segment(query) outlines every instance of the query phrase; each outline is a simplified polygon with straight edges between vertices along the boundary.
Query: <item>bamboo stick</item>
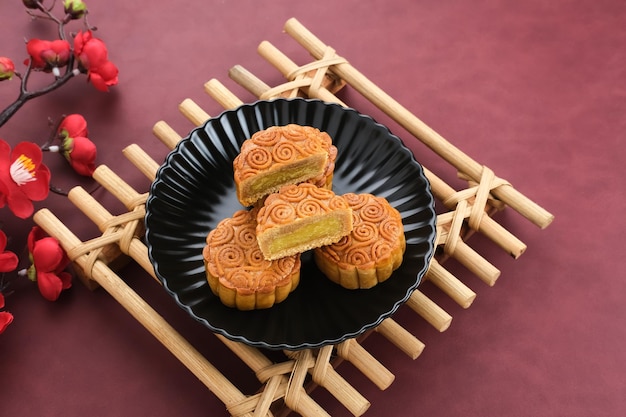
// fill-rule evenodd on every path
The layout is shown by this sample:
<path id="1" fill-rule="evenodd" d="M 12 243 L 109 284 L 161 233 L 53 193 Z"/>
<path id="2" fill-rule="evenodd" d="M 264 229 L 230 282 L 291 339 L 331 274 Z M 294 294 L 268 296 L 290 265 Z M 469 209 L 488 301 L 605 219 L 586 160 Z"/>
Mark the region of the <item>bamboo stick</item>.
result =
<path id="1" fill-rule="evenodd" d="M 313 364 L 312 352 L 309 350 L 305 350 L 292 353 L 295 358 L 293 369 L 290 376 L 289 383 L 289 389 L 286 391 L 284 399 L 287 406 L 293 409 L 299 403 L 300 397 L 305 391 L 303 387 L 307 375 L 307 371 Z"/>
<path id="2" fill-rule="evenodd" d="M 240 106 L 245 103 L 234 94 L 227 89 L 218 79 L 212 79 L 204 84 L 205 92 L 211 96 L 215 100 L 223 107 L 226 109 L 232 109 Z"/>
<path id="3" fill-rule="evenodd" d="M 437 218 L 438 232 L 436 240 L 436 245 L 442 245 L 445 253 L 446 254 L 453 257 L 487 284 L 493 286 L 500 274 L 500 271 L 466 244 L 461 237 L 461 228 L 464 223 L 464 217 L 456 211 L 440 214 Z M 462 212 L 467 205 L 466 201 L 459 202 L 459 210 Z"/>
<path id="4" fill-rule="evenodd" d="M 141 194 L 136 191 L 107 166 L 105 165 L 100 165 L 94 170 L 92 177 L 98 182 L 108 191 L 121 201 L 128 210 L 132 210 L 137 206 L 145 203 L 148 193 Z"/>
<path id="5" fill-rule="evenodd" d="M 244 104 L 244 102 L 231 92 L 217 79 L 213 78 L 208 81 L 204 84 L 204 91 L 208 94 L 216 101 L 225 109 L 232 109 L 240 106 Z"/>
<path id="6" fill-rule="evenodd" d="M 432 259 L 427 273 L 426 274 L 426 278 L 448 295 L 463 308 L 467 308 L 472 304 L 477 294 L 470 289 L 439 264 L 439 263 L 436 259 Z"/>
<path id="7" fill-rule="evenodd" d="M 434 327 L 441 332 L 447 330 L 451 324 L 452 318 L 448 313 L 418 290 L 415 290 L 408 299 L 406 304 L 413 310 L 422 317 Z"/>
<path id="8" fill-rule="evenodd" d="M 281 72 L 285 75 L 292 73 L 298 69 L 299 67 L 285 55 L 268 41 L 263 41 L 257 48 L 258 53 Z M 327 89 L 323 87 L 318 88 L 311 92 L 308 86 L 310 82 L 305 84 L 302 88 L 305 93 L 310 96 L 319 98 L 321 100 L 328 102 L 334 102 L 346 107 L 348 106 L 340 100 L 331 92 Z M 262 97 L 268 92 L 264 92 L 260 97 Z"/>
<path id="9" fill-rule="evenodd" d="M 328 361 L 332 347 L 328 346 L 320 349 L 318 355 L 325 351 L 329 354 L 322 360 L 317 370 L 318 365 L 314 362 L 313 351 L 310 349 L 294 352 L 286 351 L 285 353 L 288 357 L 293 358 L 297 361 L 303 361 L 301 372 L 311 374 L 315 383 L 324 388 L 329 392 L 345 407 L 355 416 L 362 416 L 370 406 L 370 402 L 341 376 L 337 371 Z M 292 385 L 304 387 L 304 375 L 299 375 L 297 384 L 292 381 Z M 298 372 L 298 363 L 294 367 L 294 372 Z M 304 388 L 298 395 L 304 395 Z M 330 347 L 331 350 L 325 349 Z"/>
<path id="10" fill-rule="evenodd" d="M 152 159 L 147 153 L 136 144 L 131 144 L 122 150 L 123 155 L 143 174 L 151 181 L 155 181 L 156 173 L 160 165 Z"/>
<path id="11" fill-rule="evenodd" d="M 355 416 L 361 416 L 368 410 L 371 404 L 362 394 L 351 385 L 329 364 L 327 364 L 326 375 L 322 381 L 316 381 L 319 385 L 323 387 L 342 403 L 341 404 Z"/>
<path id="12" fill-rule="evenodd" d="M 479 231 L 499 246 L 516 259 L 523 254 L 527 246 L 492 218 L 486 215 L 482 217 L 479 226 L 477 230 Z M 424 166 L 424 172 L 431 185 L 431 189 L 435 195 L 439 200 L 443 201 L 448 209 L 453 210 L 456 208 L 456 203 L 452 204 L 448 202 L 450 197 L 456 193 L 454 189 Z M 468 217 L 471 210 L 471 206 L 469 206 L 466 213 L 464 213 L 464 217 Z"/>
<path id="13" fill-rule="evenodd" d="M 276 393 L 278 392 L 281 385 L 281 378 L 271 378 L 266 384 L 263 392 L 259 395 L 260 397 L 257 401 L 258 406 L 255 409 L 254 417 L 264 415 L 270 412 L 270 409 L 276 397 Z"/>
<path id="14" fill-rule="evenodd" d="M 98 228 L 103 233 L 107 231 L 108 225 L 115 217 L 109 212 L 92 196 L 81 187 L 78 186 L 71 189 L 68 194 L 69 200 L 91 220 Z M 148 256 L 148 249 L 139 236 L 134 236 L 130 241 L 125 251 L 123 244 L 118 244 L 120 248 L 135 261 L 158 282 L 161 283 L 157 278 Z M 141 222 L 144 222 L 142 217 Z"/>
<path id="15" fill-rule="evenodd" d="M 483 166 L 472 159 L 429 127 L 376 85 L 367 78 L 349 63 L 345 63 L 332 66 L 332 72 L 339 76 L 365 97 L 406 129 L 459 171 L 468 175 L 476 181 L 480 180 L 482 173 Z M 501 186 L 491 191 L 494 195 L 539 227 L 546 228 L 552 221 L 554 216 L 550 213 L 529 199 L 511 186 Z M 294 17 L 286 22 L 284 29 L 289 35 L 306 49 L 317 59 L 323 58 L 327 46 L 299 22 Z"/>
<path id="16" fill-rule="evenodd" d="M 179 111 L 196 126 L 200 125 L 207 121 L 211 117 L 191 99 L 185 99 L 179 106 Z"/>
<path id="17" fill-rule="evenodd" d="M 182 138 L 173 128 L 163 121 L 158 121 L 153 127 L 153 134 L 166 145 L 167 148 L 171 150 L 174 149 L 177 144 Z"/>
<path id="18" fill-rule="evenodd" d="M 501 273 L 501 271 L 481 256 L 462 240 L 458 241 L 453 257 L 480 279 L 488 285 L 490 286 L 494 286 Z"/>
<path id="19" fill-rule="evenodd" d="M 271 87 L 255 76 L 250 72 L 240 65 L 235 65 L 229 70 L 228 74 L 231 79 L 254 95 L 254 96 L 259 97 L 264 93 L 270 89 Z"/>
<path id="20" fill-rule="evenodd" d="M 275 364 L 256 349 L 243 344 L 234 342 L 218 334 L 218 338 L 253 370 L 258 375 L 261 382 L 265 382 L 278 375 L 285 378 L 283 374 L 292 372 L 296 359 L 292 362 L 287 362 Z M 317 384 L 324 387 L 348 409 L 355 415 L 361 415 L 369 406 L 369 402 L 328 365 L 330 368 L 326 370 L 326 374 L 323 380 L 316 381 Z M 299 407 L 293 410 L 304 415 L 312 411 L 317 415 L 317 413 L 324 410 L 317 410 L 313 407 L 308 406 L 306 409 Z M 304 399 L 305 404 L 313 400 L 304 398 L 309 397 L 302 392 L 298 395 L 300 396 L 299 403 Z M 282 386 L 282 390 L 276 391 L 284 395 L 288 386 Z M 295 358 L 294 352 L 285 352 L 288 357 Z"/>
<path id="21" fill-rule="evenodd" d="M 395 376 L 377 360 L 354 339 L 349 339 L 337 345 L 337 351 L 338 355 L 351 363 L 373 382 L 379 389 L 383 390 L 389 387 L 395 378 Z"/>
<path id="22" fill-rule="evenodd" d="M 212 392 L 228 407 L 247 399 L 236 387 L 207 360 L 146 302 L 129 287 L 123 280 L 107 267 L 102 261 L 96 260 L 92 267 L 92 277 L 123 307 L 184 365 Z M 47 209 L 40 209 L 33 217 L 34 221 L 50 235 L 58 239 L 65 251 L 69 252 L 83 243 Z M 86 268 L 87 255 L 81 255 L 72 261 L 82 268 Z"/>
<path id="23" fill-rule="evenodd" d="M 423 342 L 422 342 L 401 326 L 396 321 L 391 318 L 386 318 L 374 329 L 401 350 L 412 359 L 416 359 L 422 352 L 425 346 Z"/>

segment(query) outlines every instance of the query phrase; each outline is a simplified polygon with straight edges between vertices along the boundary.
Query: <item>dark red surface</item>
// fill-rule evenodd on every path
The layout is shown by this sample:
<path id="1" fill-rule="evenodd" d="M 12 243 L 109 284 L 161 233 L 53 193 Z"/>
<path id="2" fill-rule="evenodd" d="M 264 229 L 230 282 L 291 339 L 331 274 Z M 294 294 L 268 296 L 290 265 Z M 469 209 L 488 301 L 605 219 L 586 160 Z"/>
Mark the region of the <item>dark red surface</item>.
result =
<path id="1" fill-rule="evenodd" d="M 98 93 L 81 78 L 58 91 L 27 104 L 0 132 L 0 137 L 12 143 L 23 140 L 44 142 L 47 118 L 81 111 L 88 121 L 92 138 L 99 146 L 98 163 L 110 165 L 138 188 L 147 190 L 148 183 L 119 153 L 129 143 L 138 143 L 159 161 L 166 150 L 155 142 L 150 129 L 163 118 L 183 133 L 192 127 L 177 112 L 177 104 L 189 96 L 214 115 L 222 109 L 202 92 L 203 82 L 216 77 L 248 102 L 253 99 L 227 78 L 228 69 L 239 63 L 273 86 L 283 78 L 255 53 L 259 42 L 267 39 L 301 64 L 308 62 L 307 53 L 281 31 L 287 19 L 294 16 L 388 93 L 473 158 L 486 165 L 557 217 L 553 224 L 543 231 L 509 209 L 496 218 L 529 246 L 517 261 L 481 236 L 472 237 L 471 245 L 503 272 L 492 289 L 452 262 L 445 265 L 479 294 L 473 305 L 465 311 L 428 284 L 422 289 L 454 317 L 451 327 L 441 334 L 403 308 L 396 318 L 427 345 L 415 362 L 375 334 L 365 344 L 397 377 L 391 387 L 382 392 L 347 363 L 338 368 L 372 404 L 366 416 L 477 416 L 617 416 L 626 415 L 625 292 L 623 237 L 626 202 L 623 185 L 624 137 L 626 123 L 626 2 L 593 0 L 433 2 L 417 1 L 320 1 L 314 2 L 202 1 L 170 2 L 88 1 L 91 23 L 96 25 L 120 71 L 120 84 L 109 94 Z M 225 406 L 103 290 L 90 292 L 78 282 L 54 304 L 43 300 L 32 285 L 22 281 L 7 300 L 7 307 L 15 316 L 15 321 L 0 338 L 0 416 L 226 416 Z M 121 275 L 225 373 L 233 375 L 243 393 L 253 394 L 258 385 L 253 375 L 213 336 L 186 316 L 160 287 L 137 268 L 127 268 Z M 23 39 L 52 33 L 44 22 L 31 22 L 18 0 L 0 3 L 1 54 L 20 62 L 24 58 Z M 84 238 L 93 237 L 93 225 L 62 198 L 53 195 L 44 203 Z M 456 174 L 411 139 L 405 139 L 420 161 L 447 180 Z M 0 216 L 15 245 L 23 239 L 32 221 L 15 221 L 5 207 Z M 346 416 L 350 413 L 325 391 L 316 389 L 314 396 L 332 416 Z M 388 122 L 348 88 L 341 96 L 362 111 Z M 17 94 L 17 82 L 0 83 L 0 108 Z M 58 174 L 58 185 L 68 188 L 77 182 L 74 176 Z M 63 160 L 46 157 L 55 173 L 64 171 Z"/>

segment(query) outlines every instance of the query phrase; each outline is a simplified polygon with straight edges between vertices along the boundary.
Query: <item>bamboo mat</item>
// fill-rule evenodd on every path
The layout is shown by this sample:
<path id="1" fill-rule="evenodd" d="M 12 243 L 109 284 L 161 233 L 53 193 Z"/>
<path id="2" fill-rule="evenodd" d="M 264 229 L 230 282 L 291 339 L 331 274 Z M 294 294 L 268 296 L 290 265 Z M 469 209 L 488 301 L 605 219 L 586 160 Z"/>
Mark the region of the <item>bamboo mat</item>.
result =
<path id="1" fill-rule="evenodd" d="M 204 357 L 192 346 L 147 302 L 131 289 L 116 272 L 119 259 L 128 257 L 159 283 L 148 257 L 148 251 L 143 239 L 146 191 L 135 190 L 107 166 L 101 165 L 95 170 L 94 179 L 123 204 L 127 212 L 114 215 L 83 189 L 77 186 L 68 193 L 71 202 L 99 228 L 101 235 L 83 242 L 47 209 L 38 210 L 33 219 L 48 233 L 59 240 L 73 262 L 83 282 L 91 288 L 103 288 L 158 340 L 216 396 L 232 416 L 279 416 L 295 412 L 304 416 L 329 416 L 327 412 L 310 397 L 311 390 L 319 387 L 327 390 L 355 416 L 363 415 L 371 404 L 338 372 L 339 364 L 348 361 L 383 391 L 393 383 L 394 377 L 362 344 L 364 336 L 321 348 L 282 352 L 282 360 L 270 359 L 267 352 L 215 335 L 223 343 L 255 373 L 260 384 L 255 393 L 244 393 L 211 363 L 218 358 Z M 466 185 L 464 189 L 456 190 L 425 166 L 425 173 L 438 204 L 446 209 L 437 218 L 436 256 L 432 260 L 425 278 L 464 309 L 470 307 L 476 296 L 476 292 L 444 267 L 445 261 L 451 257 L 464 266 L 469 276 L 476 276 L 488 286 L 493 286 L 500 275 L 499 270 L 470 246 L 468 237 L 479 232 L 514 258 L 521 257 L 527 246 L 492 218 L 496 211 L 512 209 L 543 230 L 552 222 L 553 216 L 487 167 L 472 159 L 410 112 L 295 19 L 289 19 L 283 30 L 310 54 L 312 61 L 300 66 L 267 41 L 260 42 L 258 53 L 284 76 L 287 81 L 272 87 L 238 64 L 227 71 L 230 78 L 260 99 L 299 97 L 314 98 L 347 106 L 336 95 L 341 89 L 351 88 L 405 129 L 408 136 L 423 143 L 438 157 L 454 168 Z M 417 359 L 426 345 L 390 317 L 372 331 L 387 339 L 410 360 Z M 442 333 L 451 325 L 452 316 L 418 289 L 411 295 L 406 304 L 415 314 L 415 320 L 424 320 Z M 142 174 L 152 181 L 160 164 L 153 160 L 139 145 L 131 144 L 122 152 Z M 215 78 L 204 84 L 204 91 L 225 109 L 237 108 L 244 102 Z M 172 150 L 182 138 L 166 121 L 157 121 L 152 132 L 165 147 Z M 211 116 L 191 99 L 185 99 L 177 108 L 195 126 L 204 123 Z"/>

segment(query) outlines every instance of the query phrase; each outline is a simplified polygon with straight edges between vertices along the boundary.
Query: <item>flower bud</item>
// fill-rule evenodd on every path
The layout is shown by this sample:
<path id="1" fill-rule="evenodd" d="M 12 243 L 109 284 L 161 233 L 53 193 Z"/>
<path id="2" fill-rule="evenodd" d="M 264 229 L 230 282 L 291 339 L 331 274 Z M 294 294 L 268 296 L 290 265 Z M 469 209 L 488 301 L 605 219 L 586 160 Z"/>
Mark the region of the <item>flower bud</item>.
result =
<path id="1" fill-rule="evenodd" d="M 85 3 L 81 0 L 65 0 L 64 5 L 64 10 L 66 14 L 70 15 L 72 19 L 79 19 L 83 17 L 87 12 L 87 7 Z"/>
<path id="2" fill-rule="evenodd" d="M 48 236 L 38 226 L 34 226 L 28 236 L 27 241 L 29 255 L 32 260 L 32 264 L 29 270 L 29 276 L 34 270 L 35 279 L 42 296 L 48 300 L 52 301 L 56 301 L 62 291 L 72 286 L 72 276 L 68 272 L 64 271 L 70 261 L 67 254 L 61 246 L 56 238 Z"/>
<path id="3" fill-rule="evenodd" d="M 97 149 L 95 144 L 89 139 L 85 137 L 78 136 L 76 137 L 68 137 L 63 140 L 62 146 L 63 154 L 76 173 L 84 176 L 91 177 L 95 170 L 95 162 L 97 154 Z"/>
<path id="4" fill-rule="evenodd" d="M 9 58 L 0 56 L 0 81 L 6 80 L 10 80 L 13 76 L 15 73 L 15 69 L 14 64 Z"/>
<path id="5" fill-rule="evenodd" d="M 66 40 L 57 40 L 51 41 L 36 39 L 32 39 L 27 42 L 27 51 L 31 58 L 33 68 L 47 72 L 51 72 L 54 67 L 59 68 L 66 66 L 71 55 L 71 46 Z"/>
<path id="6" fill-rule="evenodd" d="M 59 125 L 57 130 L 57 134 L 63 139 L 70 137 L 75 137 L 80 136 L 87 137 L 88 135 L 87 123 L 85 119 L 82 115 L 78 114 L 70 114 L 63 119 Z"/>
<path id="7" fill-rule="evenodd" d="M 115 86 L 118 82 L 118 70 L 117 66 L 108 60 L 108 51 L 105 43 L 100 39 L 93 37 L 92 31 L 81 31 L 77 33 L 74 39 L 74 52 L 77 62 L 79 70 L 83 73 L 87 73 L 88 79 L 96 89 L 106 92 L 110 86 Z"/>

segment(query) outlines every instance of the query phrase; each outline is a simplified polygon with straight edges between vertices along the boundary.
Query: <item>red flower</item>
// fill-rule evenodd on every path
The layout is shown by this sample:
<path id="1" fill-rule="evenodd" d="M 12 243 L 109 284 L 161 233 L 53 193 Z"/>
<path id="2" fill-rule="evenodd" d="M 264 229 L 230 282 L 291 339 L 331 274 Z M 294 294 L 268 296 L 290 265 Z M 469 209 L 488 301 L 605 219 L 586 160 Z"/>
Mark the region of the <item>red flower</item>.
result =
<path id="1" fill-rule="evenodd" d="M 0 81 L 6 80 L 10 80 L 13 76 L 15 74 L 15 70 L 14 63 L 9 58 L 0 56 Z"/>
<path id="2" fill-rule="evenodd" d="M 12 271 L 16 269 L 18 264 L 18 258 L 13 252 L 9 251 L 5 251 L 7 242 L 7 238 L 5 233 L 0 229 L 0 273 L 8 272 Z"/>
<path id="3" fill-rule="evenodd" d="M 88 132 L 86 121 L 82 115 L 78 114 L 71 114 L 63 119 L 58 129 L 58 135 L 63 139 L 61 150 L 63 154 L 75 171 L 81 175 L 88 176 L 92 176 L 95 169 L 95 162 L 97 151 L 95 144 L 87 137 Z"/>
<path id="4" fill-rule="evenodd" d="M 57 40 L 51 41 L 36 39 L 32 39 L 27 44 L 27 51 L 31 58 L 33 68 L 45 71 L 46 72 L 50 72 L 55 68 L 60 68 L 66 66 L 71 55 L 71 47 L 68 41 L 62 40 Z"/>
<path id="5" fill-rule="evenodd" d="M 109 86 L 115 86 L 118 82 L 118 69 L 112 62 L 108 60 L 108 52 L 105 43 L 101 40 L 92 36 L 92 31 L 86 31 L 86 32 L 80 31 L 74 39 L 74 52 L 78 62 L 78 66 L 81 72 L 87 73 L 89 81 L 93 84 L 95 88 L 101 91 L 108 91 Z"/>
<path id="6" fill-rule="evenodd" d="M 83 116 L 79 114 L 70 114 L 63 119 L 59 125 L 57 133 L 64 139 L 68 137 L 84 136 L 84 137 L 88 136 L 87 123 Z"/>
<path id="7" fill-rule="evenodd" d="M 28 218 L 34 211 L 32 201 L 40 201 L 46 198 L 49 191 L 50 171 L 42 162 L 42 150 L 36 145 L 29 142 L 21 142 L 11 151 L 10 146 L 4 141 L 0 139 L 0 208 L 7 203 L 12 212 L 20 218 Z"/>
<path id="8" fill-rule="evenodd" d="M 89 75 L 89 79 L 96 89 L 104 92 L 108 91 L 108 88 L 117 84 L 118 82 L 118 69 L 111 61 L 107 61 L 97 69 L 91 70 Z"/>
<path id="9" fill-rule="evenodd" d="M 71 275 L 63 271 L 69 263 L 69 259 L 57 239 L 45 235 L 41 228 L 34 226 L 28 236 L 28 248 L 33 264 L 28 271 L 29 278 L 36 281 L 43 297 L 50 301 L 57 300 L 62 290 L 70 288 L 72 279 Z"/>
<path id="10" fill-rule="evenodd" d="M 0 333 L 1 335 L 12 322 L 13 320 L 13 315 L 9 312 L 2 311 L 1 313 L 0 311 Z M 5 303 L 3 294 L 0 291 L 0 309 L 4 308 Z"/>
<path id="11" fill-rule="evenodd" d="M 95 162 L 97 151 L 95 144 L 89 139 L 85 137 L 78 136 L 73 138 L 69 137 L 63 141 L 63 153 L 73 169 L 79 174 L 85 176 L 92 176 L 95 169 Z"/>

